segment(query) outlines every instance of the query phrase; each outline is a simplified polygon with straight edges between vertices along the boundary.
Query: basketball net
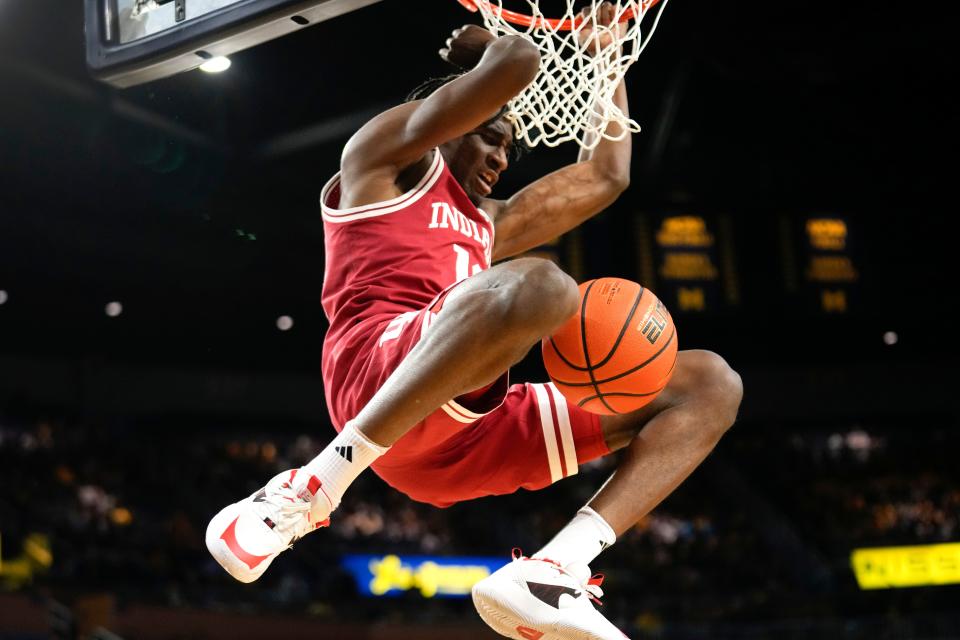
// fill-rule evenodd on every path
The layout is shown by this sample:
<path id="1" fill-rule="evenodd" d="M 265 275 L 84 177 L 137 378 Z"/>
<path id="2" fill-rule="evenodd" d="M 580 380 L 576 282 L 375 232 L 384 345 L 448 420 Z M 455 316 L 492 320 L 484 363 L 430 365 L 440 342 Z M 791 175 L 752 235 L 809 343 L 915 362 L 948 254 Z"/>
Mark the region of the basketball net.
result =
<path id="1" fill-rule="evenodd" d="M 567 141 L 577 141 L 582 148 L 592 149 L 603 139 L 618 140 L 640 130 L 640 125 L 624 113 L 614 102 L 615 91 L 628 69 L 639 57 L 656 28 L 667 0 L 634 0 L 615 3 L 615 21 L 608 27 L 597 23 L 599 0 L 590 0 L 588 13 L 583 20 L 578 18 L 579 11 L 574 9 L 574 0 L 565 0 L 566 12 L 560 19 L 548 19 L 541 11 L 537 0 L 525 0 L 531 16 L 524 16 L 505 9 L 502 0 L 459 0 L 468 8 L 479 10 L 486 28 L 496 35 L 518 35 L 537 45 L 541 59 L 540 71 L 532 83 L 509 104 L 508 118 L 514 123 L 517 136 L 533 147 L 541 143 L 553 147 Z M 590 43 L 598 43 L 609 37 L 611 41 L 597 53 L 589 53 Z M 607 132 L 610 122 L 617 122 L 621 127 L 614 136 Z M 581 33 L 586 29 L 593 29 L 589 39 L 580 45 Z M 628 22 L 625 33 L 620 35 L 617 23 Z M 642 29 L 648 23 L 649 30 Z"/>

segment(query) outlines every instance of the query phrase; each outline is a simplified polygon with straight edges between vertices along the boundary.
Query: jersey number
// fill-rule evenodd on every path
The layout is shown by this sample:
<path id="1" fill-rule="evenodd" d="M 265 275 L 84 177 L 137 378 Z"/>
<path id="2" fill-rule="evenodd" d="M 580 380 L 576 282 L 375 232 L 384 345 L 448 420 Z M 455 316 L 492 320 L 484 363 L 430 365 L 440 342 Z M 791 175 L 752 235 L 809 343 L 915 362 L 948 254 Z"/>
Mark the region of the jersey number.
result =
<path id="1" fill-rule="evenodd" d="M 470 267 L 469 262 L 470 257 L 468 251 L 459 245 L 453 243 L 453 250 L 456 255 L 456 283 L 464 280 L 471 275 L 475 275 L 483 270 L 479 264 L 475 264 Z"/>

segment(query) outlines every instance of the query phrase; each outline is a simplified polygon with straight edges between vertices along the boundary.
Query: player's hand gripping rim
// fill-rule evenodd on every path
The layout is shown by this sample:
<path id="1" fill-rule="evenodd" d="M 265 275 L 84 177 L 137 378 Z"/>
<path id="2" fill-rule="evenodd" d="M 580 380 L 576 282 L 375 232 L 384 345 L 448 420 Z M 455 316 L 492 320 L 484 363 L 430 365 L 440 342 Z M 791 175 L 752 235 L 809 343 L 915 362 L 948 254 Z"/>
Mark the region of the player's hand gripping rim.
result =
<path id="1" fill-rule="evenodd" d="M 477 65 L 488 45 L 495 40 L 496 36 L 486 29 L 477 25 L 468 24 L 454 30 L 446 41 L 445 46 L 439 50 L 440 57 L 447 62 L 464 69 L 470 70 Z"/>
<path id="2" fill-rule="evenodd" d="M 606 53 L 610 55 L 619 54 L 619 48 L 609 51 L 614 41 L 622 41 L 628 31 L 628 24 L 626 20 L 614 23 L 617 16 L 617 11 L 615 6 L 609 2 L 603 2 L 595 8 L 595 22 L 590 6 L 583 7 L 577 15 L 576 24 L 581 25 L 577 35 L 579 44 L 589 55 L 594 56 L 600 53 Z"/>

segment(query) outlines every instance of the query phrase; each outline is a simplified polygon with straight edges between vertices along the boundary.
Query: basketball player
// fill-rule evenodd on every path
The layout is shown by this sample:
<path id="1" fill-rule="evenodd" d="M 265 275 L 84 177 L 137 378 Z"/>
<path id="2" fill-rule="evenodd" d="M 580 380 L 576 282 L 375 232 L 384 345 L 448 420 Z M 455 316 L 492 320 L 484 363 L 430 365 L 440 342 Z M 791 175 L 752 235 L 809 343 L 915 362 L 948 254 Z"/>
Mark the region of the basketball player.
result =
<path id="1" fill-rule="evenodd" d="M 246 583 L 257 579 L 276 556 L 301 537 L 325 525 L 352 481 L 369 466 L 386 482 L 413 499 L 442 507 L 478 497 L 538 489 L 578 472 L 578 465 L 625 448 L 618 470 L 570 523 L 533 557 L 520 557 L 474 587 L 474 600 L 482 616 L 496 631 L 514 638 L 612 639 L 624 636 L 590 604 L 602 592 L 586 565 L 675 489 L 708 454 L 735 419 L 742 393 L 739 376 L 717 355 L 705 351 L 681 351 L 670 385 L 650 404 L 634 414 L 601 417 L 570 406 L 551 384 L 508 384 L 508 369 L 576 312 L 579 299 L 576 283 L 549 261 L 527 258 L 494 264 L 559 236 L 610 205 L 629 184 L 631 139 L 604 140 L 580 160 L 530 184 L 507 200 L 492 199 L 492 192 L 508 161 L 514 140 L 511 124 L 502 117 L 503 107 L 533 79 L 540 63 L 537 49 L 522 37 L 495 37 L 477 25 L 455 30 L 441 56 L 469 70 L 427 95 L 384 112 L 362 127 L 345 145 L 339 173 L 325 185 L 321 196 L 326 252 L 323 304 L 330 322 L 323 353 L 323 374 L 331 418 L 339 433 L 325 450 L 304 467 L 283 472 L 252 496 L 223 508 L 208 525 L 206 540 L 210 552 L 233 577 Z M 621 84 L 616 91 L 617 106 L 627 112 L 626 90 Z M 613 8 L 603 5 L 600 23 L 611 24 Z"/>

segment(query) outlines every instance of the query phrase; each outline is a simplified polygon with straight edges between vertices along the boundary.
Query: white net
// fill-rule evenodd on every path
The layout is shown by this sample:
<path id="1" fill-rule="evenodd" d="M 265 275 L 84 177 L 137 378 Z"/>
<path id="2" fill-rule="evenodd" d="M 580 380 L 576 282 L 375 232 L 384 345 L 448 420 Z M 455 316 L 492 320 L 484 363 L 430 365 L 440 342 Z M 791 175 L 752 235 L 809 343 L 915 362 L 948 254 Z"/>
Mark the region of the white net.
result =
<path id="1" fill-rule="evenodd" d="M 496 35 L 520 35 L 536 44 L 541 54 L 541 68 L 535 80 L 511 102 L 509 115 L 516 128 L 516 135 L 532 147 L 541 144 L 556 146 L 567 141 L 577 141 L 583 148 L 594 148 L 603 138 L 618 139 L 640 130 L 640 126 L 618 108 L 613 99 L 616 88 L 629 68 L 639 57 L 656 28 L 667 0 L 628 1 L 615 3 L 615 19 L 608 27 L 598 23 L 599 0 L 589 0 L 585 17 L 578 20 L 579 9 L 573 7 L 575 0 L 563 0 L 566 6 L 566 14 L 546 16 L 542 13 L 537 0 L 523 0 L 532 18 L 528 27 L 511 24 L 510 8 L 503 6 L 503 0 L 474 0 L 486 27 Z M 609 133 L 607 124 L 614 121 L 621 125 L 614 134 Z M 548 18 L 560 18 L 552 25 Z M 625 21 L 625 30 L 617 26 Z"/>

